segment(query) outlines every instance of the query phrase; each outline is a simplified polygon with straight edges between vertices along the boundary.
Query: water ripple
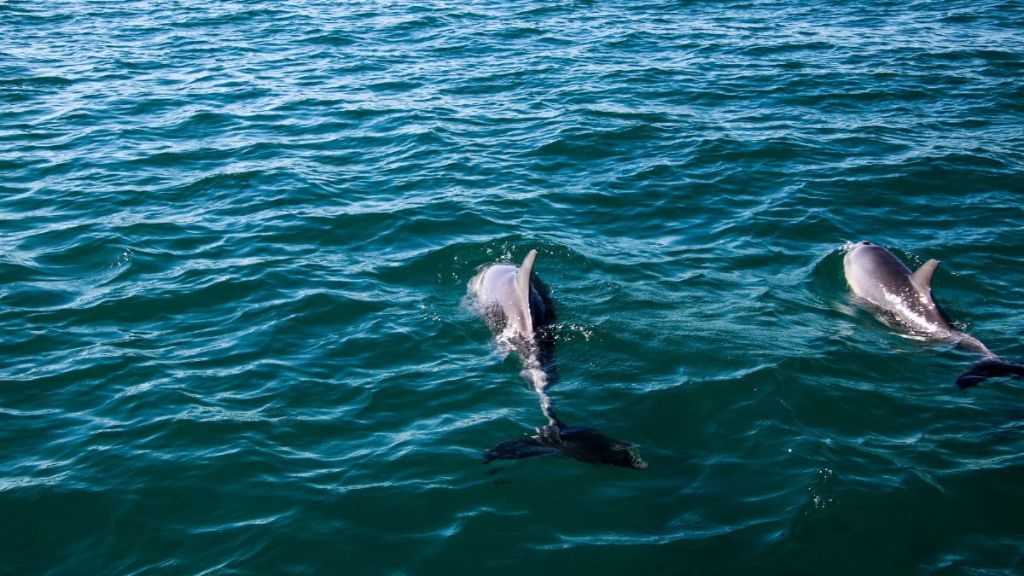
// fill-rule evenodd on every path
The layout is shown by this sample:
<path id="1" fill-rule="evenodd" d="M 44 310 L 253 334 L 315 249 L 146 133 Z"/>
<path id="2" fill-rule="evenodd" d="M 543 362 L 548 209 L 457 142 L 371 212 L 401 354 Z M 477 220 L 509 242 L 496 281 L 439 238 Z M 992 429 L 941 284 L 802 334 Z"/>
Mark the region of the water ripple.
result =
<path id="1" fill-rule="evenodd" d="M 849 302 L 842 274 L 842 243 L 868 238 L 892 247 L 909 265 L 940 258 L 935 292 L 954 321 L 1009 358 L 1024 358 L 1018 319 L 1021 247 L 1023 12 L 1019 2 L 667 2 L 293 3 L 0 2 L 0 358 L 0 553 L 3 573 L 319 573 L 342 564 L 356 574 L 462 572 L 472 562 L 504 574 L 536 569 L 598 573 L 1011 572 L 1020 568 L 1019 491 L 1022 445 L 1017 384 L 1000 381 L 961 395 L 951 383 L 970 358 L 966 353 L 899 337 Z M 468 279 L 485 263 L 518 260 L 531 247 L 556 303 L 559 384 L 550 391 L 565 418 L 635 441 L 652 466 L 641 474 L 547 458 L 483 467 L 480 451 L 545 424 L 534 395 L 520 379 L 516 356 L 496 352 L 488 329 L 462 304 Z"/>

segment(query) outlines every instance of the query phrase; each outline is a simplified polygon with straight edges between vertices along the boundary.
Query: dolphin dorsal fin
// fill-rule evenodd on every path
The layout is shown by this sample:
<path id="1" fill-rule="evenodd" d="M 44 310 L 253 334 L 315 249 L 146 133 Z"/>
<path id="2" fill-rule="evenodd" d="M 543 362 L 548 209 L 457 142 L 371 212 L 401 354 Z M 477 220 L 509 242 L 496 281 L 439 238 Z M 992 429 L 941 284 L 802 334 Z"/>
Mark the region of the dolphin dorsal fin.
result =
<path id="1" fill-rule="evenodd" d="M 519 293 L 529 298 L 530 278 L 537 254 L 537 250 L 533 249 L 526 255 L 517 272 L 516 281 L 517 288 Z"/>
<path id="2" fill-rule="evenodd" d="M 532 315 L 530 311 L 530 279 L 535 260 L 538 252 L 534 249 L 527 254 L 516 273 L 516 290 L 522 299 L 523 309 L 527 311 L 527 317 L 521 319 L 521 325 L 520 327 L 524 334 L 532 334 Z"/>
<path id="3" fill-rule="evenodd" d="M 929 295 L 931 291 L 931 283 L 933 274 L 939 263 L 939 260 L 931 259 L 926 262 L 912 275 L 911 280 L 912 284 L 921 292 Z"/>

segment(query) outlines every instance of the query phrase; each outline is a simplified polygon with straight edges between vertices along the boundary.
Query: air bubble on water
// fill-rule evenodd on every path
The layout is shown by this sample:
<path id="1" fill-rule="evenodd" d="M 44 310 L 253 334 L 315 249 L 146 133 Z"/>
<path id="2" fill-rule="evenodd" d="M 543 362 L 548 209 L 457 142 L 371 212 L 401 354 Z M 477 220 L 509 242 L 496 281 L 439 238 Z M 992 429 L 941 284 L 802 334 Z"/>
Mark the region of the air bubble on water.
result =
<path id="1" fill-rule="evenodd" d="M 580 335 L 586 343 L 593 338 L 594 334 L 593 330 L 585 326 L 578 324 L 568 324 L 560 323 L 553 326 L 557 334 L 557 338 L 562 341 L 570 341 L 574 340 L 576 334 Z"/>
<path id="2" fill-rule="evenodd" d="M 108 268 L 119 268 L 129 265 L 133 257 L 133 252 L 130 248 L 126 248 L 112 261 Z"/>
<path id="3" fill-rule="evenodd" d="M 429 306 L 421 303 L 419 307 L 424 313 L 428 320 L 439 322 L 443 320 L 441 316 Z"/>
<path id="4" fill-rule="evenodd" d="M 832 495 L 834 480 L 834 470 L 827 466 L 817 470 L 817 477 L 813 484 L 807 489 L 810 494 L 810 502 L 814 509 L 822 510 L 835 501 Z"/>

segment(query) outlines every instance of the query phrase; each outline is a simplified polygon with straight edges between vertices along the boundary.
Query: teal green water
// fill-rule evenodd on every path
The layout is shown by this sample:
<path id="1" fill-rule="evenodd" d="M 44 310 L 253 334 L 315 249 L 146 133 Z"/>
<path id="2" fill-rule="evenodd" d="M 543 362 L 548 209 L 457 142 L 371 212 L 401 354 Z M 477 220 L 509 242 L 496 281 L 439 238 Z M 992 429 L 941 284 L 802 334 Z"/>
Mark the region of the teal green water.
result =
<path id="1" fill-rule="evenodd" d="M 891 247 L 911 265 L 939 258 L 934 291 L 956 323 L 1008 358 L 1023 359 L 1024 208 L 1024 5 L 1020 1 L 536 2 L 5 2 L 0 12 L 0 574 L 786 574 L 1019 574 L 1024 572 L 1024 395 L 1019 381 L 992 381 L 961 394 L 952 382 L 974 357 L 957 349 L 903 338 L 851 303 L 842 273 L 842 244 L 866 238 Z M 651 467 L 638 471 L 545 458 L 483 465 L 482 450 L 545 424 L 535 397 L 464 300 L 467 282 L 482 264 L 521 259 L 531 247 L 557 305 L 560 382 L 550 391 L 564 419 L 634 442 Z"/>

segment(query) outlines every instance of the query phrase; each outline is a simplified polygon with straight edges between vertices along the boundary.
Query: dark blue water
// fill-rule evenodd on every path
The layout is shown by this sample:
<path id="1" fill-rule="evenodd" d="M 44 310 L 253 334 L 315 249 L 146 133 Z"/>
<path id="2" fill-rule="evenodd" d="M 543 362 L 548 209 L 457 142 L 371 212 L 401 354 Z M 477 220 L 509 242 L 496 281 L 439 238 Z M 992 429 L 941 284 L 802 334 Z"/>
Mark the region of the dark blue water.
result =
<path id="1" fill-rule="evenodd" d="M 935 295 L 956 323 L 1005 357 L 1023 359 L 1024 208 L 1024 5 L 1020 1 L 888 2 L 314 2 L 0 2 L 0 574 L 526 574 L 1016 574 L 1024 571 L 1024 406 L 1020 382 L 996 379 L 963 393 L 952 382 L 975 357 L 946 345 L 907 339 L 851 303 L 842 270 L 843 243 L 868 238 L 890 247 L 912 267 L 936 257 Z M 546 423 L 521 376 L 519 359 L 496 348 L 487 328 L 465 303 L 466 284 L 482 264 L 521 259 L 531 247 L 556 304 L 559 382 L 550 392 L 563 418 L 633 442 L 651 467 L 638 471 L 550 458 L 482 464 L 483 450 Z"/>

